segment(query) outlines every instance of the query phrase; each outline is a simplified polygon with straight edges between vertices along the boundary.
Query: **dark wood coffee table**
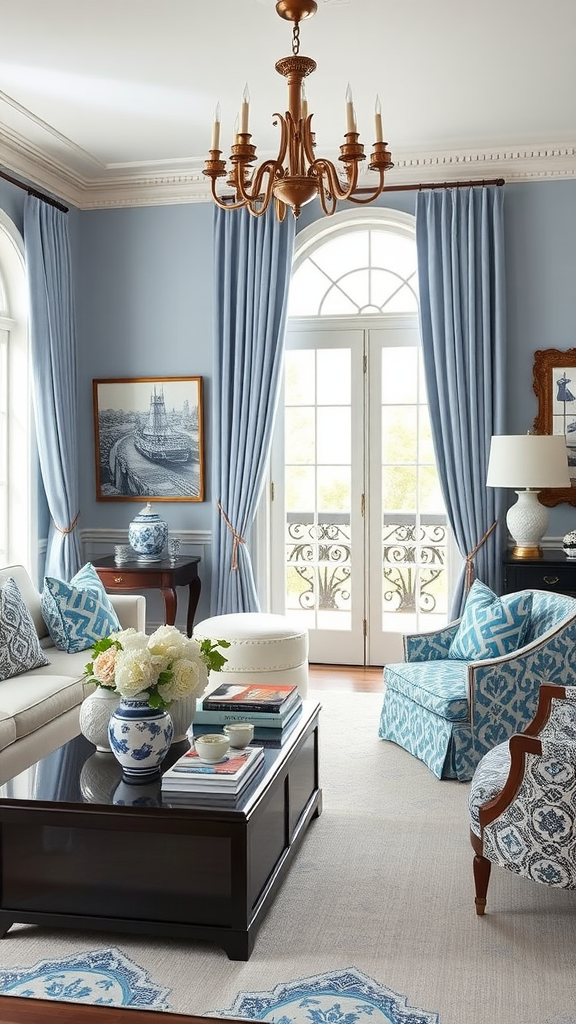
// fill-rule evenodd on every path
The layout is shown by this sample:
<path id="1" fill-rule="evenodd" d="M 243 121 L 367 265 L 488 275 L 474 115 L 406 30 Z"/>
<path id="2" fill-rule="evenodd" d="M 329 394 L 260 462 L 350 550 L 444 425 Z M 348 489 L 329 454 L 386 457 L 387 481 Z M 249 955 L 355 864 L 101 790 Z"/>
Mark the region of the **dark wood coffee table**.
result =
<path id="1" fill-rule="evenodd" d="M 232 960 L 247 960 L 252 952 L 255 936 L 312 818 L 321 812 L 318 755 L 319 703 L 304 701 L 301 714 L 282 745 L 265 747 L 265 763 L 232 808 L 197 799 L 172 804 L 160 793 L 160 782 L 145 787 L 121 783 L 121 772 L 112 755 L 100 753 L 81 735 L 0 789 L 0 937 L 4 936 L 14 922 L 118 932 L 130 932 L 208 941 L 221 945 Z M 187 749 L 186 743 L 173 746 L 166 767 Z M 21 792 L 27 778 L 33 783 L 30 792 Z"/>

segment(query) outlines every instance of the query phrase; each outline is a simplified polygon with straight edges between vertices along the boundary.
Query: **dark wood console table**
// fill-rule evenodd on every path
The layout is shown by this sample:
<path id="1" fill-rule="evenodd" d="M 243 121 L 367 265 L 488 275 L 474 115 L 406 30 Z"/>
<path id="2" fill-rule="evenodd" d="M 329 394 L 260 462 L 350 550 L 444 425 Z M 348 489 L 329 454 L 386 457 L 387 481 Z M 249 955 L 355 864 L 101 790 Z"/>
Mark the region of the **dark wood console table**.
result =
<path id="1" fill-rule="evenodd" d="M 509 593 L 527 589 L 547 590 L 572 596 L 576 596 L 576 559 L 568 558 L 562 549 L 543 549 L 543 553 L 540 557 L 519 559 L 512 557 L 511 551 L 507 551 L 503 559 L 504 579 L 504 592 Z"/>
<path id="2" fill-rule="evenodd" d="M 198 573 L 199 556 L 179 557 L 173 565 L 168 558 L 155 562 L 144 563 L 134 559 L 120 565 L 116 564 L 113 556 L 106 556 L 93 562 L 94 568 L 108 591 L 141 591 L 145 589 L 161 589 L 165 604 L 165 623 L 172 626 L 175 622 L 177 609 L 177 587 L 189 586 L 189 593 L 187 615 L 187 635 L 192 636 L 194 619 L 201 592 L 201 583 Z"/>

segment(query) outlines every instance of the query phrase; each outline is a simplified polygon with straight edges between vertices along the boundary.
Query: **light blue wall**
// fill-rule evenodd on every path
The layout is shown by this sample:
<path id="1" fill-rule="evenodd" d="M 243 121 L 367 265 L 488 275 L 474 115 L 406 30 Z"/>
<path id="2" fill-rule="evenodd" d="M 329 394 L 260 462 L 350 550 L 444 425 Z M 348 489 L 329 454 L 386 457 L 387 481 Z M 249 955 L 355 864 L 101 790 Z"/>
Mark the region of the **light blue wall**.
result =
<path id="1" fill-rule="evenodd" d="M 124 529 L 140 506 L 131 502 L 97 502 L 95 496 L 92 378 L 195 375 L 204 377 L 204 419 L 206 443 L 206 502 L 162 503 L 161 513 L 172 529 L 211 530 L 211 417 L 216 396 L 213 387 L 213 209 L 210 203 L 117 210 L 71 212 L 71 241 L 76 274 L 78 319 L 82 528 Z M 576 180 L 507 184 L 504 205 L 505 223 L 508 329 L 508 432 L 521 433 L 530 428 L 538 407 L 531 383 L 534 352 L 540 348 L 576 346 Z M 0 204 L 21 230 L 24 193 L 0 179 Z M 576 526 L 576 507 L 564 504 L 551 509 L 548 535 L 558 537 Z M 414 213 L 415 192 L 387 193 L 378 204 Z M 320 215 L 317 203 L 304 208 L 298 224 L 299 231 Z M 209 566 L 204 566 L 202 610 L 208 608 Z"/>
<path id="2" fill-rule="evenodd" d="M 557 348 L 561 350 L 576 347 L 576 180 L 552 182 L 529 183 L 506 186 L 505 219 L 508 343 L 507 388 L 508 401 L 507 430 L 511 433 L 523 433 L 532 428 L 539 406 L 533 387 L 533 371 L 534 353 L 540 349 Z M 550 509 L 550 521 L 547 535 L 559 537 L 576 527 L 576 507 L 564 503 Z"/>
<path id="3" fill-rule="evenodd" d="M 120 501 L 96 501 L 92 380 L 99 378 L 203 376 L 206 487 L 204 502 L 161 502 L 156 508 L 172 530 L 207 530 L 211 528 L 211 496 L 209 468 L 211 464 L 212 356 L 213 350 L 212 297 L 213 285 L 212 232 L 213 210 L 210 204 L 197 204 L 120 210 L 82 212 L 78 243 L 78 299 L 79 375 L 82 527 L 126 528 L 144 502 Z"/>

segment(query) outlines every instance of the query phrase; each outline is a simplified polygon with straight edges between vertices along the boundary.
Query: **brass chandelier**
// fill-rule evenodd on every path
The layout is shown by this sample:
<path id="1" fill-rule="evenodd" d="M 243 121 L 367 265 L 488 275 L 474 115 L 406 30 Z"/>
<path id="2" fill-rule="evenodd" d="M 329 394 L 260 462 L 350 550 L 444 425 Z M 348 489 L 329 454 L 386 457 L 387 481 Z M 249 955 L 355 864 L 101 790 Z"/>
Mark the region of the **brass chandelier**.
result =
<path id="1" fill-rule="evenodd" d="M 220 112 L 217 106 L 213 127 L 211 148 L 203 173 L 211 179 L 211 194 L 215 204 L 224 209 L 247 208 L 252 215 L 261 216 L 274 198 L 277 218 L 283 221 L 288 205 L 297 218 L 303 206 L 317 196 L 326 215 L 333 214 L 340 199 L 360 204 L 370 204 L 383 192 L 385 172 L 394 166 L 383 135 L 380 102 L 376 101 L 375 120 L 376 138 L 368 167 L 379 174 L 378 181 L 367 195 L 355 195 L 358 184 L 359 165 L 365 158 L 364 147 L 359 141 L 350 86 L 346 95 L 347 128 L 339 159 L 345 169 L 341 177 L 334 163 L 325 158 L 315 158 L 315 136 L 311 128 L 312 114 L 308 113 L 303 80 L 317 68 L 315 60 L 299 54 L 299 22 L 314 15 L 317 9 L 316 0 L 277 0 L 276 11 L 280 17 L 293 22 L 292 55 L 279 59 L 275 65 L 277 72 L 286 78 L 288 87 L 288 109 L 284 115 L 274 113 L 274 124 L 280 123 L 281 133 L 280 145 L 276 159 L 266 160 L 256 169 L 252 167 L 256 159 L 256 147 L 251 144 L 251 135 L 248 130 L 249 100 L 247 88 L 244 93 L 239 127 L 231 151 L 229 171 L 221 158 L 220 141 Z M 228 199 L 217 194 L 216 183 L 223 176 L 234 196 Z"/>

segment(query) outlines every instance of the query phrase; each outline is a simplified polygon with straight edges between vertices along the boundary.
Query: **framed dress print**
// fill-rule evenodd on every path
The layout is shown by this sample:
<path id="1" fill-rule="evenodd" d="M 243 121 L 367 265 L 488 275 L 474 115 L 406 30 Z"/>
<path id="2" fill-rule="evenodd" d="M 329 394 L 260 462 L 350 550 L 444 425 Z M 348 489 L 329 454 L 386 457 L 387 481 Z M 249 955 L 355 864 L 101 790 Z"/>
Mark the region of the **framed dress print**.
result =
<path id="1" fill-rule="evenodd" d="M 565 502 L 576 506 L 576 348 L 561 351 L 557 349 L 539 350 L 535 352 L 533 372 L 533 387 L 538 399 L 538 412 L 534 422 L 534 433 L 539 434 L 560 434 L 565 436 L 571 483 L 570 488 L 549 488 L 539 491 L 539 501 L 546 506 L 553 506 Z"/>

